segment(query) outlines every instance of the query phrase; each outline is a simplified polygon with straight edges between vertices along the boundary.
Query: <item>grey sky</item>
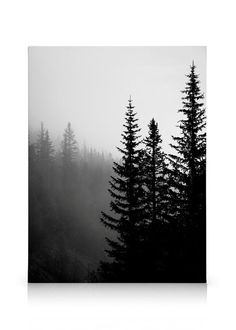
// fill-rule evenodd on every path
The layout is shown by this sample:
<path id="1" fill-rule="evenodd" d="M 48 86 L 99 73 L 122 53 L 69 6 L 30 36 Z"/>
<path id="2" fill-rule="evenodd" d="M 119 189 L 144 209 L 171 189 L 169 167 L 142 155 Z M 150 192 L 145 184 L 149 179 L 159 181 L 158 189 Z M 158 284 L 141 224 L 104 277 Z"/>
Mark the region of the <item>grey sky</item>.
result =
<path id="1" fill-rule="evenodd" d="M 123 128 L 125 109 L 130 94 L 132 95 L 133 103 L 138 114 L 139 122 L 143 135 L 147 134 L 147 125 L 153 116 L 158 122 L 162 136 L 164 149 L 170 151 L 168 146 L 171 141 L 171 135 L 178 134 L 177 123 L 181 116 L 176 112 L 181 106 L 181 95 L 180 91 L 184 89 L 186 80 L 185 74 L 189 73 L 190 64 L 194 59 L 201 84 L 201 89 L 205 94 L 206 86 L 206 47 L 31 47 L 29 51 L 29 127 L 34 130 L 39 129 L 41 120 L 49 130 L 53 139 L 62 136 L 65 127 L 70 120 L 80 146 L 84 143 L 101 151 L 107 151 L 118 156 L 115 146 L 119 145 Z"/>

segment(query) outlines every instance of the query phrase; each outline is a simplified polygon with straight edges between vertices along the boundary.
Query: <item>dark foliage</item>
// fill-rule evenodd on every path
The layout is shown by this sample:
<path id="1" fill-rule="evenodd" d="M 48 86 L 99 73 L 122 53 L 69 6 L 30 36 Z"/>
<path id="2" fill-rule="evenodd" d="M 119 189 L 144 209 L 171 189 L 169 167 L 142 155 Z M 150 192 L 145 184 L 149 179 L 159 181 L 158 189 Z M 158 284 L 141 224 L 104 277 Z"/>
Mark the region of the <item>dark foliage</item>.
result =
<path id="1" fill-rule="evenodd" d="M 203 101 L 204 97 L 200 90 L 198 76 L 195 72 L 194 62 L 191 67 L 191 72 L 187 77 L 189 78 L 182 96 L 183 106 L 179 111 L 185 117 L 180 122 L 179 126 L 181 133 L 181 137 L 173 137 L 175 144 L 171 145 L 176 153 L 169 156 L 171 177 L 170 178 L 172 210 L 172 217 L 176 223 L 176 227 L 179 235 L 175 234 L 178 241 L 180 259 L 176 259 L 174 264 L 176 269 L 179 268 L 179 278 L 185 281 L 196 282 L 205 282 L 206 278 L 206 193 L 205 189 L 206 165 L 206 134 L 205 130 L 206 124 L 205 119 L 205 111 Z"/>
<path id="2" fill-rule="evenodd" d="M 123 138 L 124 149 L 118 149 L 123 153 L 122 164 L 115 163 L 114 169 L 116 176 L 112 177 L 110 193 L 113 200 L 111 204 L 111 210 L 120 216 L 116 218 L 103 212 L 102 223 L 118 234 L 118 240 L 114 241 L 107 239 L 111 249 L 106 252 L 114 260 L 109 263 L 102 263 L 100 269 L 100 280 L 108 281 L 129 282 L 206 282 L 206 194 L 205 190 L 206 162 L 206 154 L 205 111 L 202 100 L 203 96 L 200 91 L 198 77 L 195 71 L 195 67 L 193 63 L 183 95 L 183 107 L 178 111 L 184 115 L 179 125 L 181 135 L 173 138 L 175 144 L 171 145 L 175 152 L 167 158 L 163 152 L 161 146 L 162 141 L 157 124 L 153 118 L 150 123 L 148 136 L 144 140 L 144 145 L 143 149 L 138 148 L 140 142 L 133 142 L 139 139 L 135 136 L 139 131 L 130 101 L 126 118 L 126 123 Z M 129 191 L 135 191 L 136 199 L 129 199 Z M 135 170 L 130 170 L 131 163 Z M 133 251 L 130 245 L 130 241 L 133 244 Z M 130 254 L 132 260 L 128 259 Z M 131 241 L 126 240 L 131 237 Z M 133 253 L 129 254 L 130 249 Z"/>
<path id="3" fill-rule="evenodd" d="M 49 133 L 42 124 L 40 132 L 36 141 L 29 140 L 29 282 L 206 282 L 206 124 L 205 111 L 196 68 L 193 62 L 182 98 L 183 107 L 178 112 L 183 116 L 179 123 L 180 135 L 173 137 L 172 154 L 167 156 L 162 149 L 162 140 L 157 121 L 151 119 L 147 137 L 141 140 L 137 116 L 131 98 L 126 108 L 124 128 L 122 135 L 122 148 L 117 148 L 121 154 L 120 160 L 114 162 L 111 157 L 86 148 L 81 149 L 69 122 L 67 126 L 59 149 L 53 145 Z"/>
<path id="4" fill-rule="evenodd" d="M 111 177 L 109 192 L 112 198 L 110 205 L 111 210 L 117 215 L 114 217 L 102 211 L 102 216 L 101 220 L 104 225 L 110 229 L 116 231 L 117 237 L 113 240 L 107 237 L 106 239 L 111 249 L 106 250 L 108 256 L 112 258 L 111 262 L 102 263 L 101 268 L 101 279 L 107 281 L 136 282 L 140 280 L 140 247 L 142 240 L 142 227 L 144 216 L 144 192 L 142 182 L 143 176 L 140 170 L 140 151 L 139 146 L 141 142 L 138 134 L 140 130 L 137 123 L 136 113 L 133 111 L 134 107 L 130 98 L 127 109 L 122 140 L 123 148 L 117 148 L 122 154 L 122 158 L 120 163 L 114 162 L 113 169 L 116 175 Z"/>
<path id="5" fill-rule="evenodd" d="M 144 198 L 145 204 L 145 225 L 143 229 L 144 234 L 143 255 L 143 262 L 145 270 L 146 270 L 144 279 L 148 282 L 153 281 L 160 281 L 166 268 L 166 258 L 167 244 L 166 236 L 164 243 L 163 240 L 168 223 L 169 210 L 168 199 L 168 193 L 169 189 L 167 180 L 168 176 L 166 160 L 166 156 L 162 150 L 162 141 L 158 126 L 158 125 L 153 118 L 148 125 L 149 129 L 148 136 L 144 139 L 143 160 L 143 168 L 144 186 L 145 194 Z"/>
<path id="6" fill-rule="evenodd" d="M 145 189 L 145 199 L 146 207 L 147 223 L 154 226 L 158 223 L 163 224 L 166 220 L 167 215 L 166 213 L 167 207 L 166 203 L 167 199 L 167 191 L 168 193 L 167 184 L 167 167 L 165 158 L 166 158 L 161 146 L 162 141 L 161 136 L 159 132 L 158 125 L 153 118 L 149 125 L 149 131 L 148 135 L 144 140 L 144 167 Z"/>

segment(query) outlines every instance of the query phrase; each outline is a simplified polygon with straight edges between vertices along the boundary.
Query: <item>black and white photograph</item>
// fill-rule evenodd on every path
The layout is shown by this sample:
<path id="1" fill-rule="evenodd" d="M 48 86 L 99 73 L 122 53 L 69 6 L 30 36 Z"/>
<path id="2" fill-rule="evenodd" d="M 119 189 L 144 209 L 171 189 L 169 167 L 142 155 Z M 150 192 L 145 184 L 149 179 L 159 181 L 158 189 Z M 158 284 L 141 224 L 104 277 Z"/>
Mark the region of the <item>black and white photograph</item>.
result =
<path id="1" fill-rule="evenodd" d="M 29 82 L 29 136 L 28 140 L 29 184 L 29 221 L 28 282 L 36 283 L 206 283 L 206 46 L 141 47 L 28 47 Z"/>
<path id="2" fill-rule="evenodd" d="M 7 330 L 201 330 L 235 330 L 236 263 L 235 258 L 236 245 L 235 196 L 236 179 L 235 128 L 236 115 L 235 106 L 236 49 L 235 40 L 235 1 L 185 0 L 116 0 L 9 0 L 0 2 L 0 92 L 1 123 L 0 136 L 1 151 L 0 172 L 1 229 L 0 248 L 0 302 L 1 308 L 0 329 Z"/>

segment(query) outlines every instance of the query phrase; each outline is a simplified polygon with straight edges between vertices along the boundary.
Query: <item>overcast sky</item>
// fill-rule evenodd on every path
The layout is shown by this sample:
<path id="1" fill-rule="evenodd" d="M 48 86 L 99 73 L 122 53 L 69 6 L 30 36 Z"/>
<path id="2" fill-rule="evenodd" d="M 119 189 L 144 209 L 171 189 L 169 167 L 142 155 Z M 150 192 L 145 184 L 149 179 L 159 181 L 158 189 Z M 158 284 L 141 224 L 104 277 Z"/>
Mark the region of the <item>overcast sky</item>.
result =
<path id="1" fill-rule="evenodd" d="M 30 47 L 29 52 L 29 127 L 33 130 L 38 130 L 42 121 L 54 140 L 62 135 L 65 127 L 70 120 L 80 146 L 84 143 L 101 151 L 111 152 L 114 156 L 118 155 L 115 146 L 119 146 L 124 123 L 125 107 L 130 94 L 135 105 L 143 135 L 147 134 L 147 125 L 152 117 L 158 121 L 165 151 L 170 152 L 168 145 L 172 142 L 171 135 L 178 134 L 177 121 L 181 118 L 177 111 L 181 106 L 181 91 L 185 88 L 186 76 L 189 72 L 190 64 L 194 61 L 197 67 L 202 91 L 206 93 L 206 47 Z"/>

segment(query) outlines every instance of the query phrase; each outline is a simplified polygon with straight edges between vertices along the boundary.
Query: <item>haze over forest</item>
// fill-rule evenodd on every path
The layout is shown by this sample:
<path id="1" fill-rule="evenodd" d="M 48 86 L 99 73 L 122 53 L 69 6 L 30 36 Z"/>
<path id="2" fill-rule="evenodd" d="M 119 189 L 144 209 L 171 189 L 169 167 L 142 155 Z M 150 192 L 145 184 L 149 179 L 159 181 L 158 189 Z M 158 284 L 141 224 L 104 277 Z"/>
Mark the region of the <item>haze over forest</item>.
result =
<path id="1" fill-rule="evenodd" d="M 30 47 L 29 52 L 29 127 L 32 132 L 39 131 L 41 121 L 49 131 L 52 139 L 58 143 L 62 138 L 62 133 L 70 120 L 80 147 L 85 144 L 101 152 L 112 153 L 113 157 L 120 157 L 115 147 L 119 145 L 127 99 L 131 94 L 135 108 L 138 113 L 139 123 L 144 136 L 147 132 L 147 126 L 151 118 L 155 118 L 158 122 L 163 141 L 163 147 L 166 152 L 170 151 L 171 136 L 179 134 L 176 122 L 182 118 L 176 111 L 181 107 L 181 91 L 185 85 L 186 77 L 193 59 L 197 67 L 198 73 L 201 78 L 201 89 L 204 93 L 206 89 L 206 47 Z"/>
<path id="2" fill-rule="evenodd" d="M 28 279 L 32 282 L 206 282 L 206 162 L 205 65 L 206 49 L 202 47 L 34 47 L 29 49 L 29 264 Z"/>

